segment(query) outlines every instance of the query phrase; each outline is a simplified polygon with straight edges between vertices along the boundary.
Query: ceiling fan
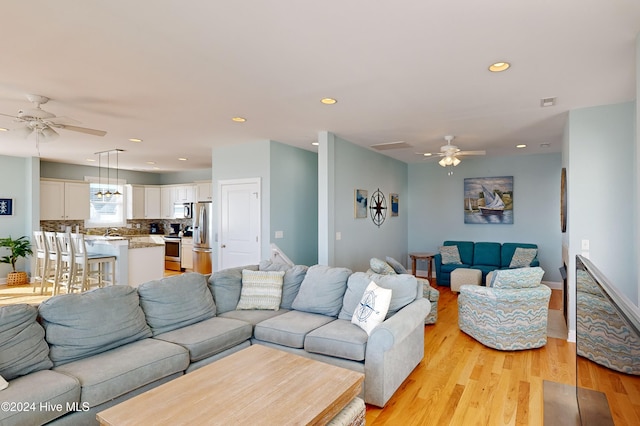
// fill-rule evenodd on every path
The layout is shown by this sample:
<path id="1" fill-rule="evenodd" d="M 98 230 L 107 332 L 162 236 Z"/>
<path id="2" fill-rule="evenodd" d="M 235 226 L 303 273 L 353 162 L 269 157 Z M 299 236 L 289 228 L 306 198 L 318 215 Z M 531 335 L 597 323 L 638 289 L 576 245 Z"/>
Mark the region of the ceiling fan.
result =
<path id="1" fill-rule="evenodd" d="M 433 155 L 443 157 L 438 163 L 443 167 L 452 166 L 457 166 L 461 161 L 457 156 L 481 155 L 485 155 L 487 153 L 483 150 L 471 151 L 462 151 L 456 146 L 451 144 L 451 142 L 455 137 L 452 135 L 448 135 L 443 138 L 447 141 L 447 144 L 440 147 L 440 152 L 435 154 L 429 153 L 422 153 L 420 154 L 428 157 Z"/>
<path id="2" fill-rule="evenodd" d="M 83 133 L 98 136 L 102 136 L 106 135 L 106 131 L 98 130 L 77 126 L 71 123 L 78 123 L 77 121 L 66 117 L 58 117 L 52 113 L 41 109 L 41 106 L 49 101 L 48 97 L 30 94 L 26 96 L 28 100 L 34 104 L 33 108 L 20 109 L 16 116 L 12 115 L 0 113 L 0 115 L 10 117 L 24 124 L 24 126 L 16 130 L 21 133 L 26 137 L 35 132 L 37 137 L 44 141 L 53 140 L 59 136 L 55 129 L 61 129 Z"/>

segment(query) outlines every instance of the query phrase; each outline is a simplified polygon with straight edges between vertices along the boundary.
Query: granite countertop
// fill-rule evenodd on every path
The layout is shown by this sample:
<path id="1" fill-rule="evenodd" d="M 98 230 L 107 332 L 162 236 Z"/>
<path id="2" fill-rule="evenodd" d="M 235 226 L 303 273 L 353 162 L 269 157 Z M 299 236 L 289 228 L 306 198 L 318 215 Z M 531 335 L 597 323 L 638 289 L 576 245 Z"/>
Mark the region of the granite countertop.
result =
<path id="1" fill-rule="evenodd" d="M 129 241 L 129 249 L 138 249 L 142 248 L 159 247 L 163 247 L 164 245 L 165 244 L 161 244 L 149 242 L 135 242 Z"/>

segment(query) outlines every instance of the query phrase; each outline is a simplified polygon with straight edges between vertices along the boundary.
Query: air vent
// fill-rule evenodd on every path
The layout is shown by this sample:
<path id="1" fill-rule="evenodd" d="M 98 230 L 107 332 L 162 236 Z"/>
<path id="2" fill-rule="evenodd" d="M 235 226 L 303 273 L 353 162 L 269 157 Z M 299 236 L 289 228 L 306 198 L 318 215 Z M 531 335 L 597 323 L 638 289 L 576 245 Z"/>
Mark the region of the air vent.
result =
<path id="1" fill-rule="evenodd" d="M 551 97 L 547 98 L 542 98 L 540 104 L 541 107 L 547 107 L 554 106 L 556 103 L 556 97 Z"/>
<path id="2" fill-rule="evenodd" d="M 385 150 L 398 149 L 410 148 L 413 147 L 409 144 L 403 141 L 397 141 L 395 142 L 382 143 L 378 144 L 372 145 L 370 147 L 377 150 L 381 151 Z"/>

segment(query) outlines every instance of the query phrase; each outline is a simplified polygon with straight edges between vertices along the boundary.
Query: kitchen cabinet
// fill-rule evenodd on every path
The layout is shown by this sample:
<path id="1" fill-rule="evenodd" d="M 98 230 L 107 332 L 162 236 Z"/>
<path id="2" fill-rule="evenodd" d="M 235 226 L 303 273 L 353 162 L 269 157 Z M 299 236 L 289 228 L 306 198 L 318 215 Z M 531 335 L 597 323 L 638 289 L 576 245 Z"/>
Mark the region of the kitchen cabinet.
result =
<path id="1" fill-rule="evenodd" d="M 161 212 L 161 188 L 158 186 L 144 186 L 144 199 L 145 219 L 158 219 L 162 217 Z"/>
<path id="2" fill-rule="evenodd" d="M 193 268 L 193 238 L 189 237 L 183 237 L 181 240 L 181 268 L 192 270 Z"/>
<path id="3" fill-rule="evenodd" d="M 191 203 L 195 202 L 195 187 L 192 185 L 180 185 L 175 187 L 175 198 L 174 202 L 181 203 Z"/>
<path id="4" fill-rule="evenodd" d="M 88 182 L 72 181 L 46 180 L 41 180 L 40 185 L 40 220 L 87 220 L 90 216 L 90 190 Z"/>
<path id="5" fill-rule="evenodd" d="M 126 185 L 127 197 L 126 201 L 127 203 L 127 219 L 146 219 L 145 212 L 146 214 L 145 203 L 145 187 L 141 185 Z"/>
<path id="6" fill-rule="evenodd" d="M 212 184 L 209 180 L 208 182 L 196 182 L 196 198 L 198 202 L 212 201 Z"/>
<path id="7" fill-rule="evenodd" d="M 161 219 L 174 219 L 174 208 L 173 208 L 175 200 L 175 187 L 171 186 L 161 186 Z"/>

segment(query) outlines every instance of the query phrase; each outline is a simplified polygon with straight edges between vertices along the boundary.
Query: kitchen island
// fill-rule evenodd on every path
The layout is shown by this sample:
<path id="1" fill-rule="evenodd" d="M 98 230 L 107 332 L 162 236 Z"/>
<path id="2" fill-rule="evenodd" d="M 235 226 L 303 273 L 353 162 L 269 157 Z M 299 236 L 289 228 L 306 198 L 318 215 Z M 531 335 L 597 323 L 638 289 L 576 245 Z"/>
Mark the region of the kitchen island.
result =
<path id="1" fill-rule="evenodd" d="M 135 287 L 148 281 L 160 279 L 164 276 L 164 244 L 149 237 L 118 237 L 86 236 L 87 252 L 91 254 L 96 253 L 112 255 L 116 257 L 116 284 L 127 285 Z"/>

